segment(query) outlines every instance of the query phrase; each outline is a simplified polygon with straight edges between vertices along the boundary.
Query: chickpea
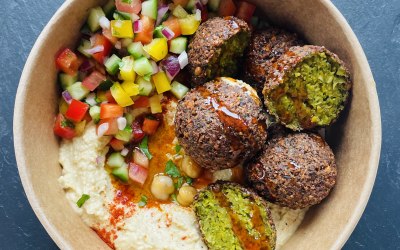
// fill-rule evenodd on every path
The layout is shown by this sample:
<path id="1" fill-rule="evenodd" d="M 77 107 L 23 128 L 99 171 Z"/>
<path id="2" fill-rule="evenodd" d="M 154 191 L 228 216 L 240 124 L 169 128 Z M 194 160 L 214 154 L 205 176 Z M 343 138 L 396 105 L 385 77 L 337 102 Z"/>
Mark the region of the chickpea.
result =
<path id="1" fill-rule="evenodd" d="M 197 191 L 194 187 L 187 185 L 189 184 L 184 184 L 180 189 L 178 194 L 177 197 L 177 201 L 183 206 L 188 206 L 193 202 L 194 198 L 197 193 Z"/>
<path id="2" fill-rule="evenodd" d="M 196 178 L 200 176 L 202 170 L 201 167 L 196 164 L 189 156 L 185 155 L 183 158 L 181 168 L 184 173 L 188 176 L 192 178 Z"/>
<path id="3" fill-rule="evenodd" d="M 174 184 L 172 178 L 168 176 L 164 175 L 155 175 L 152 182 L 151 187 L 151 192 L 157 199 L 162 200 L 168 200 L 170 193 L 171 195 L 174 191 Z"/>

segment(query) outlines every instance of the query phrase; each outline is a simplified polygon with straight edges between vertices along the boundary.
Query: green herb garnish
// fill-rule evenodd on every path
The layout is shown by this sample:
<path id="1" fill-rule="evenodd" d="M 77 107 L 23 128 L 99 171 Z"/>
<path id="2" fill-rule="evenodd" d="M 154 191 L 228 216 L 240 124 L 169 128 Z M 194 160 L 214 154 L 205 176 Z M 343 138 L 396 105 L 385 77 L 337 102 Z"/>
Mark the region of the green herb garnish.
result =
<path id="1" fill-rule="evenodd" d="M 170 159 L 166 164 L 165 173 L 174 178 L 181 177 L 181 175 L 178 168 L 177 167 Z"/>
<path id="2" fill-rule="evenodd" d="M 182 146 L 180 145 L 176 145 L 175 148 L 176 153 L 178 154 L 182 148 Z"/>
<path id="3" fill-rule="evenodd" d="M 86 201 L 90 198 L 90 195 L 86 194 L 82 194 L 81 198 L 76 202 L 77 205 L 80 209 Z"/>
<path id="4" fill-rule="evenodd" d="M 147 205 L 147 200 L 148 200 L 147 196 L 143 195 L 142 195 L 140 200 L 138 204 L 139 207 L 143 207 Z"/>
<path id="5" fill-rule="evenodd" d="M 184 181 L 183 177 L 179 177 L 176 183 L 175 184 L 175 188 L 178 189 L 182 186 Z"/>
<path id="6" fill-rule="evenodd" d="M 148 136 L 145 136 L 142 140 L 139 145 L 140 150 L 146 155 L 149 160 L 153 159 L 151 158 L 153 157 L 148 148 Z"/>
<path id="7" fill-rule="evenodd" d="M 172 201 L 177 203 L 178 201 L 177 202 L 177 197 L 175 193 L 174 192 L 171 196 Z"/>
<path id="8" fill-rule="evenodd" d="M 123 3 L 126 3 L 131 4 L 132 2 L 132 0 L 122 0 Z"/>
<path id="9" fill-rule="evenodd" d="M 189 177 L 186 177 L 186 183 L 190 185 L 194 184 L 193 183 L 193 179 Z"/>

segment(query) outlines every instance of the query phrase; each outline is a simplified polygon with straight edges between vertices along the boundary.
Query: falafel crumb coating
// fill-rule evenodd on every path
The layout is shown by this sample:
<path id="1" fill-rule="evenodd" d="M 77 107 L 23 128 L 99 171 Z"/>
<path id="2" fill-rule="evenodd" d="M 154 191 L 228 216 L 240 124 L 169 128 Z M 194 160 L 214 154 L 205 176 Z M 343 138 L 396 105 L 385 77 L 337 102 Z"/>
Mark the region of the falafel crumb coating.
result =
<path id="1" fill-rule="evenodd" d="M 269 71 L 269 78 L 265 85 L 263 92 L 265 100 L 265 104 L 271 114 L 275 116 L 283 124 L 287 127 L 296 131 L 313 128 L 317 126 L 328 126 L 336 120 L 339 114 L 343 109 L 348 98 L 351 85 L 350 74 L 342 62 L 337 55 L 320 46 L 307 45 L 302 47 L 295 46 L 289 49 L 286 53 L 281 56 Z"/>
<path id="2" fill-rule="evenodd" d="M 192 85 L 197 86 L 202 84 L 219 76 L 229 76 L 234 77 L 237 73 L 238 67 L 238 63 L 242 56 L 250 38 L 250 29 L 246 22 L 233 16 L 223 17 L 224 18 L 218 17 L 212 18 L 201 24 L 191 40 L 188 47 L 189 69 L 192 75 Z"/>
<path id="3" fill-rule="evenodd" d="M 201 232 L 206 243 L 211 250 L 218 249 L 274 249 L 276 242 L 276 230 L 269 210 L 266 203 L 260 197 L 241 186 L 230 182 L 219 181 L 210 185 L 205 189 L 199 192 L 195 198 L 194 209 L 199 222 Z"/>

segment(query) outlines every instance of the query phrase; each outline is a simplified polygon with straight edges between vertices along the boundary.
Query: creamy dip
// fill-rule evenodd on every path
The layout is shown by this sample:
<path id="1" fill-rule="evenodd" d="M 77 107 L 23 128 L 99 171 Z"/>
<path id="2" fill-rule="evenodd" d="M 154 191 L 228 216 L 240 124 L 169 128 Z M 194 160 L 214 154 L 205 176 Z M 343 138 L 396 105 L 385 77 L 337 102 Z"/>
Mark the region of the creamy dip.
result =
<path id="1" fill-rule="evenodd" d="M 89 124 L 82 135 L 71 140 L 65 140 L 61 141 L 59 160 L 63 168 L 62 175 L 59 179 L 59 182 L 66 192 L 66 196 L 72 207 L 82 218 L 85 223 L 92 228 L 112 247 L 119 249 L 207 249 L 201 237 L 194 213 L 191 208 L 185 208 L 173 203 L 156 206 L 150 206 L 140 207 L 122 194 L 120 190 L 116 189 L 109 174 L 104 167 L 104 158 L 108 150 L 107 144 L 111 138 L 104 136 L 99 138 L 96 134 L 96 128 L 95 124 Z M 296 230 L 303 218 L 306 210 L 293 210 L 270 204 L 272 215 L 277 231 L 277 249 L 281 248 Z M 172 102 L 169 106 L 168 110 L 164 117 L 166 123 L 172 125 L 176 103 Z M 83 194 L 87 194 L 91 197 L 80 208 L 75 204 Z"/>

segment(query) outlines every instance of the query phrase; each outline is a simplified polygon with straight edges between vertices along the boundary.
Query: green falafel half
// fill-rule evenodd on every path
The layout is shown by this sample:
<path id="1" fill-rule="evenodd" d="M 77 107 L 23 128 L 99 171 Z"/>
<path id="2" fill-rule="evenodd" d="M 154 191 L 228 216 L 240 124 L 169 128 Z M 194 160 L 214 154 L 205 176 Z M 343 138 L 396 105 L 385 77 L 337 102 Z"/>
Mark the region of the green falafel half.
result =
<path id="1" fill-rule="evenodd" d="M 194 203 L 194 208 L 204 240 L 210 250 L 223 249 L 275 249 L 276 239 L 276 230 L 268 207 L 265 201 L 253 192 L 237 184 L 223 181 L 217 181 L 201 191 L 196 195 Z"/>
<path id="2" fill-rule="evenodd" d="M 270 69 L 267 81 L 263 90 L 265 101 L 268 111 L 287 127 L 293 130 L 298 131 L 305 129 L 310 129 L 317 126 L 327 126 L 334 122 L 343 109 L 348 98 L 351 85 L 350 74 L 338 56 L 325 48 L 320 46 L 307 45 L 302 47 L 296 46 L 291 48 L 277 60 Z"/>

